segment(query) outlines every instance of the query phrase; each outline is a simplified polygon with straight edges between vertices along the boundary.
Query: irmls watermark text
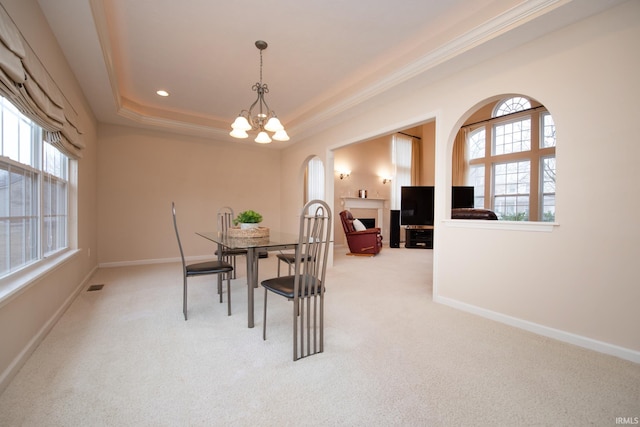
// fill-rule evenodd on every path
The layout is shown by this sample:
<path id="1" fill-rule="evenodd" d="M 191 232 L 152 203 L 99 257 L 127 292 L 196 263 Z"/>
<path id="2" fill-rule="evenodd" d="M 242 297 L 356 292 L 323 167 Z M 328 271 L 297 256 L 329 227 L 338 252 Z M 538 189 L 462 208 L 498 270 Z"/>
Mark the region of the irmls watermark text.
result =
<path id="1" fill-rule="evenodd" d="M 635 416 L 637 417 L 616 417 L 614 422 L 618 425 L 636 425 L 640 424 L 640 417 Z"/>

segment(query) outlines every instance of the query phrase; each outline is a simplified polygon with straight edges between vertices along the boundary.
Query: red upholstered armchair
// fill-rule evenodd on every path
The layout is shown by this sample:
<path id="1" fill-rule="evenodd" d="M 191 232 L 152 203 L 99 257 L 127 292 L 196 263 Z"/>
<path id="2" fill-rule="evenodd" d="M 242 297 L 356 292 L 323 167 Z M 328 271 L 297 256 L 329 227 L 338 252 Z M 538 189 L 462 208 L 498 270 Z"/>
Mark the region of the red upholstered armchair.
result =
<path id="1" fill-rule="evenodd" d="M 347 241 L 351 254 L 358 255 L 368 255 L 373 256 L 380 252 L 382 245 L 382 237 L 380 233 L 380 228 L 372 228 L 359 231 L 356 231 L 353 223 L 354 219 L 350 211 L 345 210 L 339 213 Z"/>

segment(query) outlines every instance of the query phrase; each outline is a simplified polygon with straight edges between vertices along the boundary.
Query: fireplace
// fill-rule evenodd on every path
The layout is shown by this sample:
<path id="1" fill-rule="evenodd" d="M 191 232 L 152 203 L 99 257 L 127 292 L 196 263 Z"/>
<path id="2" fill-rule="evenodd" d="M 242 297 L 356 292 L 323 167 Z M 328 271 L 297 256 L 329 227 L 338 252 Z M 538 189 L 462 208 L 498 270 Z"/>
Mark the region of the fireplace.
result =
<path id="1" fill-rule="evenodd" d="M 342 205 L 344 209 L 350 210 L 355 218 L 354 210 L 361 209 L 373 209 L 377 210 L 378 214 L 376 220 L 376 227 L 380 228 L 381 234 L 385 235 L 384 234 L 383 223 L 384 220 L 383 213 L 385 203 L 385 199 L 369 198 L 342 197 Z"/>
<path id="2" fill-rule="evenodd" d="M 367 229 L 371 228 L 375 228 L 375 218 L 358 218 Z"/>

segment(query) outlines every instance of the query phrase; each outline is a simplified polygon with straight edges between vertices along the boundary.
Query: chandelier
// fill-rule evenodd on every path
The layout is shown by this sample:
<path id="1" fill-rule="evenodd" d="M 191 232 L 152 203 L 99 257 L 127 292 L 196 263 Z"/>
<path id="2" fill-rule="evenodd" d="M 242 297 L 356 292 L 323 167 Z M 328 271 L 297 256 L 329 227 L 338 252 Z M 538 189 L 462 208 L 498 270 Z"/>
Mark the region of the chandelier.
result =
<path id="1" fill-rule="evenodd" d="M 258 132 L 255 142 L 260 143 L 270 143 L 273 139 L 279 141 L 288 141 L 289 137 L 274 111 L 270 110 L 263 96 L 269 92 L 267 84 L 262 84 L 262 52 L 268 45 L 265 41 L 259 40 L 254 43 L 260 52 L 260 81 L 253 85 L 252 90 L 257 92 L 258 96 L 248 110 L 242 110 L 231 126 L 232 127 L 231 136 L 237 138 L 248 138 L 248 131 L 253 130 Z M 266 132 L 273 132 L 272 137 Z"/>

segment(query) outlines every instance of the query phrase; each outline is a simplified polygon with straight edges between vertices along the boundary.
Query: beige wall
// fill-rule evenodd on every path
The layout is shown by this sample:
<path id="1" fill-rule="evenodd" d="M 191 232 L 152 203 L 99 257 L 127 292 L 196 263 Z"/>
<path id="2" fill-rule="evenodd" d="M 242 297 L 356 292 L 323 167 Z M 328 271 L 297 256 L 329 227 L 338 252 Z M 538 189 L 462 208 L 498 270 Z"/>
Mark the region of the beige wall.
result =
<path id="1" fill-rule="evenodd" d="M 534 233 L 525 231 L 465 229 L 442 226 L 436 240 L 446 254 L 457 251 L 460 259 L 468 260 L 468 270 L 457 267 L 453 257 L 439 262 L 435 278 L 441 298 L 483 309 L 488 316 L 497 313 L 546 327 L 551 336 L 564 332 L 586 338 L 582 343 L 597 348 L 606 343 L 636 351 L 632 355 L 640 362 L 640 336 L 635 325 L 640 324 L 640 311 L 633 307 L 640 298 L 640 290 L 631 264 L 638 253 L 634 243 L 640 240 L 640 228 L 628 220 L 639 207 L 639 201 L 625 194 L 638 194 L 638 174 L 635 160 L 640 154 L 634 123 L 640 111 L 637 105 L 640 89 L 634 72 L 640 65 L 640 56 L 634 46 L 640 38 L 640 2 L 628 2 L 621 6 L 524 47 L 520 51 L 520 57 L 529 56 L 534 58 L 526 64 L 527 80 L 518 76 L 524 67 L 510 65 L 514 62 L 506 57 L 496 58 L 495 66 L 476 69 L 475 75 L 482 84 L 468 87 L 476 100 L 490 97 L 492 93 L 525 93 L 543 103 L 551 113 L 557 126 L 557 221 L 560 225 L 549 233 Z M 447 143 L 437 154 L 437 162 L 450 164 L 451 132 L 454 117 L 465 114 L 465 104 L 451 104 L 452 120 L 444 123 L 445 129 L 439 134 Z M 480 278 L 471 276 L 474 268 L 492 266 L 500 271 L 500 277 L 517 277 L 517 280 L 496 279 L 496 274 L 487 274 Z M 545 268 L 527 268 L 528 260 L 544 260 Z M 436 179 L 448 180 L 447 171 L 439 168 Z M 605 213 L 598 227 L 593 209 Z M 470 251 L 474 245 L 483 251 Z"/>
<path id="2" fill-rule="evenodd" d="M 0 393 L 13 376 L 60 316 L 95 268 L 97 261 L 97 231 L 96 227 L 97 185 L 97 143 L 95 119 L 39 7 L 36 0 L 1 0 L 3 5 L 43 64 L 79 115 L 79 121 L 86 147 L 83 151 L 83 157 L 78 163 L 78 192 L 77 218 L 72 211 L 73 221 L 77 220 L 77 247 L 79 251 L 59 267 L 33 281 L 19 293 L 0 303 Z"/>
<path id="3" fill-rule="evenodd" d="M 640 86 L 635 75 L 640 66 L 637 42 L 640 38 L 640 2 L 631 1 L 520 47 L 517 51 L 504 53 L 441 80 L 434 84 L 420 76 L 358 107 L 348 122 L 340 123 L 287 149 L 282 155 L 283 182 L 292 177 L 287 172 L 311 152 L 322 153 L 333 168 L 333 149 L 407 127 L 436 118 L 435 152 L 436 218 L 434 260 L 434 300 L 527 329 L 640 362 L 640 312 L 637 308 L 640 294 L 634 262 L 638 255 L 637 243 L 640 239 L 640 229 L 634 220 L 640 201 L 627 195 L 639 193 L 640 174 L 635 164 L 640 153 L 635 124 L 639 115 Z M 473 111 L 494 97 L 513 93 L 528 95 L 543 103 L 554 117 L 558 136 L 557 159 L 558 170 L 557 209 L 558 226 L 547 232 L 512 229 L 504 224 L 496 229 L 484 229 L 480 224 L 464 227 L 445 220 L 450 197 L 452 143 L 458 129 Z M 283 215 L 290 215 L 294 207 L 290 200 L 283 200 Z"/>
<path id="4" fill-rule="evenodd" d="M 182 242 L 187 256 L 205 256 L 214 250 L 213 244 L 194 234 L 198 231 L 210 231 L 216 229 L 216 213 L 222 206 L 231 206 L 236 213 L 250 208 L 264 215 L 262 225 L 278 229 L 280 225 L 280 192 L 289 190 L 293 183 L 281 187 L 280 176 L 280 155 L 278 151 L 250 143 L 242 142 L 232 144 L 122 126 L 99 125 L 99 181 L 98 192 L 99 264 L 106 265 L 159 261 L 178 258 L 179 254 L 172 223 L 171 202 L 175 201 Z"/>
<path id="5" fill-rule="evenodd" d="M 334 200 L 335 211 L 334 220 L 334 232 L 336 245 L 346 245 L 346 240 L 339 216 L 339 212 L 345 210 L 342 197 L 358 197 L 358 191 L 362 189 L 367 190 L 367 198 L 385 199 L 385 205 L 384 224 L 375 224 L 384 230 L 383 236 L 386 242 L 388 237 L 390 185 L 382 183 L 382 175 L 390 176 L 392 172 L 391 155 L 391 137 L 387 136 L 352 145 L 336 150 L 334 154 L 335 169 L 345 168 L 352 171 L 350 175 L 341 180 L 337 173 L 333 172 Z M 352 214 L 357 218 L 375 218 L 377 223 L 378 214 L 377 210 L 365 209 L 351 209 Z"/>
<path id="6" fill-rule="evenodd" d="M 420 181 L 417 185 L 430 186 L 435 186 L 435 137 L 436 121 L 431 121 L 421 126 L 420 128 L 422 136 L 421 145 L 421 149 L 422 165 Z"/>

